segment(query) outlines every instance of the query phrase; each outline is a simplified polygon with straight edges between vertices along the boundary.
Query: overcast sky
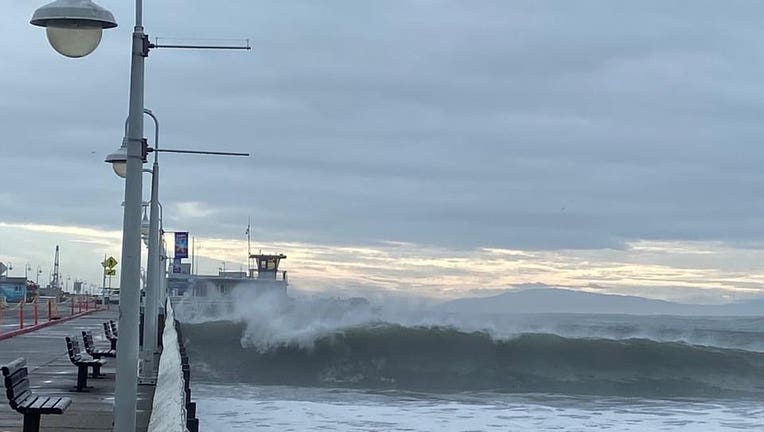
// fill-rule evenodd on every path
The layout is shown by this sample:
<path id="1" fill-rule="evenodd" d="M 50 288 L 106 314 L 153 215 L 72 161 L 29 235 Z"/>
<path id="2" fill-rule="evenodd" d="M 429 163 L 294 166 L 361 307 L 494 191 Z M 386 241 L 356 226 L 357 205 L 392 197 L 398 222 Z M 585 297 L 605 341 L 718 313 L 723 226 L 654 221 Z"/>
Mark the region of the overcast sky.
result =
<path id="1" fill-rule="evenodd" d="M 764 133 L 764 3 L 737 1 L 397 1 L 265 1 L 185 2 L 145 2 L 145 27 L 153 38 L 251 38 L 256 49 L 249 52 L 153 50 L 146 64 L 146 105 L 161 119 L 161 147 L 252 152 L 250 159 L 162 155 L 161 193 L 167 229 L 187 230 L 199 238 L 208 273 L 225 261 L 244 263 L 246 218 L 251 215 L 256 246 L 284 250 L 294 285 L 320 290 L 341 287 L 453 296 L 521 284 L 540 283 L 676 299 L 713 301 L 762 295 L 764 151 L 759 142 Z M 0 260 L 13 261 L 18 275 L 26 263 L 50 271 L 55 244 L 62 244 L 66 274 L 97 283 L 103 253 L 119 255 L 123 185 L 102 159 L 120 145 L 127 108 L 132 2 L 102 1 L 121 25 L 105 33 L 100 48 L 79 61 L 61 57 L 48 46 L 43 30 L 27 24 L 38 3 L 10 0 L 1 16 L 3 61 L 0 70 Z M 153 138 L 151 122 L 146 122 L 146 137 Z M 382 259 L 371 264 L 366 253 Z M 332 261 L 345 270 L 336 274 Z"/>

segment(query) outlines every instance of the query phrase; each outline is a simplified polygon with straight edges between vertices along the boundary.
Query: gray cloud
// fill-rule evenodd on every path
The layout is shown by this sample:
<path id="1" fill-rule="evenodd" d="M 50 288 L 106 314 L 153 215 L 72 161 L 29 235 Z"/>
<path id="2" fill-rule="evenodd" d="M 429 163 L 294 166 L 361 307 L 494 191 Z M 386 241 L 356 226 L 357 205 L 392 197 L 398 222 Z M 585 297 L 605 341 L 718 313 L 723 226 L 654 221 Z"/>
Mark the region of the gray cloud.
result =
<path id="1" fill-rule="evenodd" d="M 167 209 L 191 201 L 216 211 L 208 219 L 168 213 L 168 222 L 201 235 L 241 236 L 248 215 L 252 215 L 258 237 L 267 240 L 361 243 L 398 240 L 456 248 L 483 246 L 535 249 L 578 248 L 622 248 L 626 240 L 714 240 L 742 244 L 764 234 L 761 163 L 762 69 L 760 16 L 763 6 L 740 2 L 580 2 L 428 1 L 395 3 L 239 1 L 198 4 L 176 1 L 146 5 L 146 27 L 153 36 L 193 37 L 253 37 L 256 49 L 252 53 L 153 51 L 147 63 L 147 105 L 161 117 L 163 147 L 252 151 L 250 160 L 162 156 L 162 197 Z M 73 62 L 56 56 L 46 45 L 41 31 L 26 24 L 35 6 L 14 0 L 0 22 L 15 37 L 0 42 L 9 59 L 0 73 L 0 120 L 4 134 L 2 184 L 10 185 L 11 202 L 0 204 L 3 220 L 119 227 L 122 185 L 101 160 L 120 144 L 126 107 L 131 9 L 128 4 L 102 3 L 116 13 L 122 26 L 104 35 L 104 44 L 92 57 Z M 148 121 L 146 136 L 154 136 Z"/>

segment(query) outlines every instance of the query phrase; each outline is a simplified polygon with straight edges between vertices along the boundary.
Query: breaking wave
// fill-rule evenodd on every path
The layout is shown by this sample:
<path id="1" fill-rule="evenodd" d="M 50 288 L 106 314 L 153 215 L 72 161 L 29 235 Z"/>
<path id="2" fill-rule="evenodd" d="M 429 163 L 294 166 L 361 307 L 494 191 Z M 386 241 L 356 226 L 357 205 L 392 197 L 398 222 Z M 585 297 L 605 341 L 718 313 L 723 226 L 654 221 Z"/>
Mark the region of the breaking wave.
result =
<path id="1" fill-rule="evenodd" d="M 221 382 L 305 386 L 331 386 L 435 392 L 484 391 L 617 395 L 648 397 L 764 397 L 764 317 L 644 317 L 587 315 L 471 316 L 437 313 L 420 304 L 388 304 L 376 308 L 363 299 L 305 300 L 276 295 L 253 295 L 249 294 L 211 299 L 207 302 L 182 302 L 176 307 L 197 379 Z"/>
<path id="2" fill-rule="evenodd" d="M 436 392 L 487 390 L 506 392 L 541 392 L 659 397 L 691 397 L 730 396 L 764 397 L 764 354 L 750 351 L 638 339 L 620 339 L 568 338 L 550 334 L 522 334 L 506 340 L 497 340 L 485 332 L 465 332 L 445 327 L 409 327 L 382 323 L 344 328 L 319 337 L 309 346 L 292 343 L 259 347 L 245 341 L 246 324 L 218 321 L 182 325 L 193 364 L 212 374 L 212 380 L 264 384 L 310 386 L 339 386 Z"/>

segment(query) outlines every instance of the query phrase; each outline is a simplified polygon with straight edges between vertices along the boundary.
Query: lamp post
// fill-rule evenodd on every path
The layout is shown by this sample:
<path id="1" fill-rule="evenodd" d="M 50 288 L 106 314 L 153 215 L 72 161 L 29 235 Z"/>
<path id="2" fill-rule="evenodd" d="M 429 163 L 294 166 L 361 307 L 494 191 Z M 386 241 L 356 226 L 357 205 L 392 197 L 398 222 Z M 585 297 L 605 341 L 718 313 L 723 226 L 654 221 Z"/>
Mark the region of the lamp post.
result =
<path id="1" fill-rule="evenodd" d="M 115 432 L 134 432 L 136 420 L 138 336 L 139 292 L 140 280 L 140 221 L 142 152 L 144 89 L 144 60 L 148 53 L 148 40 L 143 31 L 142 20 L 142 0 L 136 0 L 135 15 L 135 25 L 132 37 L 131 68 L 129 102 L 129 121 L 127 139 L 127 154 L 122 249 L 122 271 L 120 281 L 120 305 L 119 324 L 120 332 L 115 389 L 114 428 Z M 36 10 L 30 23 L 46 28 L 49 41 L 56 51 L 68 57 L 81 57 L 93 51 L 100 41 L 102 29 L 116 27 L 116 22 L 110 12 L 88 0 L 57 0 Z"/>
<path id="2" fill-rule="evenodd" d="M 147 276 L 149 288 L 146 297 L 146 303 L 144 317 L 144 344 L 143 361 L 141 371 L 141 378 L 150 381 L 155 381 L 154 374 L 154 356 L 157 346 L 158 303 L 160 286 L 159 219 L 159 177 L 158 152 L 154 152 L 154 160 L 151 173 L 152 178 L 148 240 Z M 156 131 L 155 148 L 159 149 L 158 134 L 158 123 L 155 116 L 149 112 L 150 116 L 155 120 Z"/>
<path id="3" fill-rule="evenodd" d="M 152 118 L 155 127 L 154 148 L 154 162 L 151 170 L 142 169 L 152 175 L 151 197 L 149 213 L 150 217 L 146 220 L 145 208 L 143 219 L 141 223 L 141 238 L 147 243 L 148 249 L 146 280 L 146 291 L 144 311 L 143 342 L 143 351 L 141 355 L 141 366 L 139 370 L 139 378 L 142 383 L 155 383 L 154 353 L 157 347 L 157 327 L 158 303 L 160 286 L 159 225 L 160 214 L 158 209 L 159 203 L 159 168 L 158 164 L 159 142 L 159 121 L 152 111 L 144 108 L 142 112 Z M 127 141 L 125 137 L 120 148 L 106 157 L 104 162 L 111 163 L 114 171 L 117 175 L 124 178 L 126 174 L 127 156 Z M 126 132 L 130 121 L 128 117 L 126 124 Z"/>
<path id="4" fill-rule="evenodd" d="M 138 338 L 138 322 L 140 298 L 140 254 L 141 250 L 140 227 L 142 183 L 141 173 L 144 156 L 143 149 L 144 82 L 145 60 L 151 48 L 216 49 L 250 50 L 249 39 L 244 46 L 174 45 L 151 44 L 142 25 L 142 0 L 135 0 L 135 24 L 132 35 L 131 64 L 128 121 L 125 143 L 126 163 L 124 167 L 125 189 L 122 248 L 122 273 L 120 279 L 120 309 L 119 322 L 120 332 L 115 389 L 114 432 L 134 432 L 136 421 Z M 116 27 L 117 23 L 110 12 L 89 0 L 57 0 L 36 10 L 30 22 L 34 25 L 46 27 L 48 39 L 55 50 L 66 56 L 75 58 L 85 56 L 94 50 L 100 42 L 103 29 Z"/>

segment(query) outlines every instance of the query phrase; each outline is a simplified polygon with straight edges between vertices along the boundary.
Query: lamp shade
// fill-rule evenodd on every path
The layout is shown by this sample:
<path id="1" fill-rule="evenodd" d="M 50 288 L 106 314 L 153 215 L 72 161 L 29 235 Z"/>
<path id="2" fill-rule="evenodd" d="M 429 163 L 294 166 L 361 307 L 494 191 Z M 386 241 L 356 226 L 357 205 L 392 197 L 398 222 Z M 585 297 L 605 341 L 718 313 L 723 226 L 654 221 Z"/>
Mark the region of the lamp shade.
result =
<path id="1" fill-rule="evenodd" d="M 112 167 L 117 176 L 122 178 L 126 178 L 127 170 L 127 139 L 123 138 L 122 146 L 117 150 L 109 155 L 105 158 L 105 162 L 113 164 Z"/>
<path id="2" fill-rule="evenodd" d="M 57 0 L 37 9 L 34 13 L 30 23 L 37 26 L 45 27 L 48 39 L 50 43 L 56 51 L 65 56 L 75 58 L 82 57 L 92 52 L 100 42 L 102 34 L 102 29 L 118 26 L 111 12 L 89 0 Z"/>

